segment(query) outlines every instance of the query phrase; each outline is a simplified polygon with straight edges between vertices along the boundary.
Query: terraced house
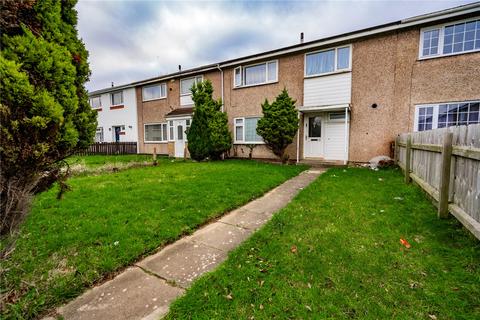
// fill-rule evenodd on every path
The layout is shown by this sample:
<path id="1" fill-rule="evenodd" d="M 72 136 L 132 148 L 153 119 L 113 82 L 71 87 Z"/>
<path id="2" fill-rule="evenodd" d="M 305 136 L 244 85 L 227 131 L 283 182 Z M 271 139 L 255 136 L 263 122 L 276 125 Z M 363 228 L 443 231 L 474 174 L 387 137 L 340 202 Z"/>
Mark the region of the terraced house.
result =
<path id="1" fill-rule="evenodd" d="M 266 98 L 272 101 L 284 87 L 297 102 L 300 126 L 296 139 L 287 150 L 290 158 L 299 161 L 316 161 L 365 162 L 377 155 L 390 155 L 391 143 L 398 133 L 478 123 L 480 96 L 480 2 L 365 29 L 286 47 L 204 66 L 90 93 L 93 101 L 101 94 L 102 104 L 100 115 L 108 109 L 111 118 L 123 109 L 114 109 L 116 100 L 103 97 L 107 94 L 135 91 L 136 98 L 128 107 L 136 110 L 124 123 L 107 123 L 101 130 L 115 132 L 114 126 L 138 128 L 138 149 L 140 153 L 151 153 L 155 147 L 157 152 L 183 158 L 186 142 L 185 130 L 189 127 L 194 110 L 189 89 L 195 83 L 208 79 L 212 81 L 216 98 L 222 98 L 224 111 L 228 114 L 234 145 L 229 156 L 248 157 L 249 145 L 254 145 L 253 158 L 273 158 L 273 154 L 268 150 L 256 132 L 256 124 L 261 115 L 261 104 Z"/>

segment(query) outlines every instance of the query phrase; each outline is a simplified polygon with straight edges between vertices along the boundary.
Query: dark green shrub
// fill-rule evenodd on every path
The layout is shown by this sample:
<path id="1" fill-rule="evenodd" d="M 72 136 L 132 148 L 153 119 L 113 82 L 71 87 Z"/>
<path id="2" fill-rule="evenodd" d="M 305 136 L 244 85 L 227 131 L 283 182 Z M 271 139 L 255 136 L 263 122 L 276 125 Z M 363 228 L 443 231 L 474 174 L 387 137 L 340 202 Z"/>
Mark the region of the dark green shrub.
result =
<path id="1" fill-rule="evenodd" d="M 228 119 L 226 113 L 221 111 L 222 101 L 213 99 L 213 87 L 210 81 L 209 80 L 196 84 L 192 89 L 192 97 L 195 107 L 190 128 L 187 133 L 189 151 L 191 158 L 200 161 L 209 158 L 213 160 L 220 159 L 223 153 L 227 151 L 231 148 L 232 140 L 228 127 Z"/>
<path id="2" fill-rule="evenodd" d="M 298 129 L 298 116 L 297 111 L 295 108 L 295 101 L 291 99 L 286 89 L 283 89 L 279 96 L 270 104 L 267 99 L 265 101 L 262 106 L 263 117 L 258 121 L 257 128 L 257 133 L 262 137 L 266 144 L 272 151 L 277 156 L 281 159 L 282 163 L 286 163 L 289 157 L 285 154 L 285 150 L 289 144 L 291 144 Z"/>

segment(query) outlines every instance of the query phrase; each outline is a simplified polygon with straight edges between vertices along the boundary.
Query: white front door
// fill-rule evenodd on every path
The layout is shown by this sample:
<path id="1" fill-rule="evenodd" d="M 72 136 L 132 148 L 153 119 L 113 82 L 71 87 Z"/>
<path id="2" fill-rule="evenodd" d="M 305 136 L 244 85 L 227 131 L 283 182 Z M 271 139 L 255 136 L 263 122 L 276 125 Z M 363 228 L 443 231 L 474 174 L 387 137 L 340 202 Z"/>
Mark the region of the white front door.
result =
<path id="1" fill-rule="evenodd" d="M 320 158 L 324 156 L 324 144 L 322 136 L 323 130 L 323 116 L 316 114 L 318 115 L 305 115 L 304 120 L 304 158 Z"/>
<path id="2" fill-rule="evenodd" d="M 174 135 L 175 157 L 183 158 L 184 157 L 185 149 L 185 145 L 186 133 L 185 135 L 186 127 L 186 120 L 174 120 Z"/>

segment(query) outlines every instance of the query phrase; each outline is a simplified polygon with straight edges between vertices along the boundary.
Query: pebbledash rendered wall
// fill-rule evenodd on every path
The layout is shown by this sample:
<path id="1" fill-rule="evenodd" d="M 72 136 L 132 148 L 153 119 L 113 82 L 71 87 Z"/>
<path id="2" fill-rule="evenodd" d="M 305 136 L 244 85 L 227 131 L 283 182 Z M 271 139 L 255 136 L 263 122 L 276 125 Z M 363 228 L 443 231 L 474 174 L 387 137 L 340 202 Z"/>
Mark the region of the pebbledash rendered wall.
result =
<path id="1" fill-rule="evenodd" d="M 474 100 L 480 98 L 480 52 L 468 53 L 451 56 L 419 60 L 419 45 L 420 29 L 416 28 L 353 42 L 352 69 L 352 98 L 350 132 L 349 161 L 358 162 L 365 162 L 375 156 L 383 154 L 389 155 L 391 143 L 399 133 L 414 131 L 415 106 L 420 104 Z M 372 108 L 373 103 L 377 104 L 377 108 Z"/>
<path id="2" fill-rule="evenodd" d="M 231 132 L 233 139 L 234 127 L 234 119 L 238 117 L 243 117 L 262 116 L 261 104 L 267 99 L 271 102 L 277 97 L 285 87 L 288 91 L 289 95 L 296 101 L 296 106 L 300 106 L 303 102 L 303 72 L 304 68 L 303 55 L 298 54 L 294 55 L 278 57 L 278 82 L 271 84 L 267 84 L 255 86 L 235 88 L 233 86 L 233 74 L 234 67 L 225 69 L 224 74 L 224 90 L 225 110 L 227 113 Z M 271 151 L 267 149 L 264 144 L 258 144 L 253 150 L 252 154 L 254 158 L 275 158 Z M 235 144 L 231 152 L 231 156 L 242 157 L 248 157 L 250 149 L 244 144 Z M 292 160 L 296 158 L 296 137 L 293 143 L 287 148 L 287 152 Z M 259 63 L 272 60 L 274 59 L 255 61 Z"/>

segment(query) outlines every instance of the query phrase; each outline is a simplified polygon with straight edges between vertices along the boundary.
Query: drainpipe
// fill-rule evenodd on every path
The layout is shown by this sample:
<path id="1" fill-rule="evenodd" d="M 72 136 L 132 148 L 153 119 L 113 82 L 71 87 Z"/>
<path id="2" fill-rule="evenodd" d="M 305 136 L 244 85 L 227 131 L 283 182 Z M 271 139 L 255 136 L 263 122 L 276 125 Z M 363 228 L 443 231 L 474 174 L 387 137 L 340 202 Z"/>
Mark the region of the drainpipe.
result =
<path id="1" fill-rule="evenodd" d="M 345 107 L 345 131 L 344 138 L 345 142 L 344 155 L 344 163 L 346 166 L 348 159 L 348 107 L 349 106 Z"/>
<path id="2" fill-rule="evenodd" d="M 299 152 L 300 134 L 300 111 L 297 112 L 297 116 L 299 123 L 299 125 L 297 131 L 297 138 L 296 155 L 296 163 L 298 166 L 299 160 Z"/>
<path id="3" fill-rule="evenodd" d="M 217 69 L 220 71 L 221 75 L 221 96 L 222 102 L 221 111 L 224 112 L 224 79 L 223 70 L 221 69 L 219 64 L 217 64 Z"/>

